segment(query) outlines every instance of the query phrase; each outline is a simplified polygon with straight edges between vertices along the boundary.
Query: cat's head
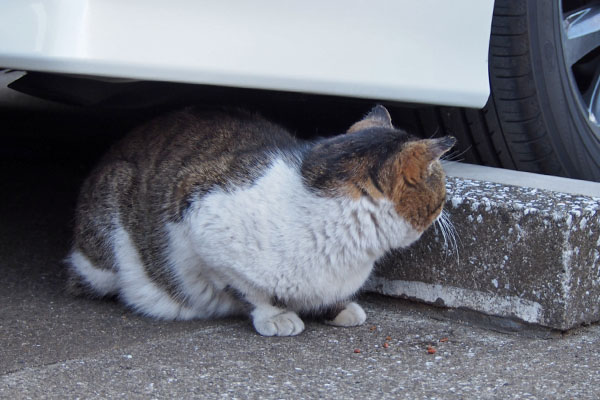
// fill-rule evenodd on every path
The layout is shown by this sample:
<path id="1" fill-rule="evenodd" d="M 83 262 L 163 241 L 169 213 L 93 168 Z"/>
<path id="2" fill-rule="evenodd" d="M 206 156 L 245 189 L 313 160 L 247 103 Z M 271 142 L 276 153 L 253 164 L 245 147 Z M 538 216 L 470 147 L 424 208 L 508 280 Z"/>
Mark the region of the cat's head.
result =
<path id="1" fill-rule="evenodd" d="M 397 213 L 406 220 L 417 230 L 421 232 L 431 225 L 440 214 L 445 202 L 445 174 L 439 158 L 452 148 L 456 141 L 452 136 L 429 139 L 418 139 L 393 126 L 388 111 L 382 106 L 376 106 L 368 115 L 351 126 L 345 134 L 322 141 L 313 150 L 311 155 L 305 164 L 310 165 L 312 156 L 314 164 L 308 174 L 311 186 L 334 193 L 341 191 L 354 198 L 369 197 L 375 200 L 385 198 L 393 203 Z"/>
<path id="2" fill-rule="evenodd" d="M 441 213 L 445 202 L 446 190 L 445 184 L 446 180 L 445 173 L 439 159 L 454 146 L 456 139 L 451 136 L 429 139 L 420 139 L 410 136 L 403 131 L 395 129 L 392 124 L 390 115 L 384 106 L 376 106 L 367 116 L 350 127 L 347 134 L 352 135 L 363 135 L 367 137 L 388 136 L 396 136 L 397 140 L 384 140 L 385 145 L 396 142 L 395 150 L 384 160 L 377 160 L 372 158 L 377 156 L 377 152 L 367 157 L 367 161 L 373 171 L 366 176 L 367 181 L 365 187 L 370 196 L 375 198 L 382 196 L 392 201 L 398 214 L 411 223 L 415 229 L 422 231 L 429 227 Z"/>

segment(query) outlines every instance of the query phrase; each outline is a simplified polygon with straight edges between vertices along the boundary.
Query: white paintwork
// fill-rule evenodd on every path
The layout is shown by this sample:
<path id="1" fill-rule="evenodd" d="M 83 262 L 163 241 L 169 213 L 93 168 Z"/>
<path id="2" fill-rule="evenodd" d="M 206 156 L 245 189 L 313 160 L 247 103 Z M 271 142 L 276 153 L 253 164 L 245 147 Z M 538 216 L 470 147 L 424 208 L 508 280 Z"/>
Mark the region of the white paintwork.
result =
<path id="1" fill-rule="evenodd" d="M 318 93 L 414 102 L 482 107 L 489 94 L 487 55 L 493 5 L 493 0 L 371 0 L 289 1 L 261 0 L 252 1 L 140 0 L 3 0 L 0 4 L 0 66 L 15 69 L 92 75 L 98 76 L 197 83 Z"/>

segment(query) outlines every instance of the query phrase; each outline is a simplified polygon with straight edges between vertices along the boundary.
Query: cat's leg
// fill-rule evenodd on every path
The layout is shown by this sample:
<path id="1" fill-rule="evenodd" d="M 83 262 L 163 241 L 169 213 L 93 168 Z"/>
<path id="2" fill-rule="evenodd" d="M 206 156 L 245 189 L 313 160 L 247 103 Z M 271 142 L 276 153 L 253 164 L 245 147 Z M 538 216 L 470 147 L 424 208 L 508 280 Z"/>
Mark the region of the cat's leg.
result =
<path id="1" fill-rule="evenodd" d="M 335 326 L 348 327 L 362 325 L 366 320 L 366 314 L 360 305 L 354 302 L 350 302 L 345 304 L 341 304 L 331 310 L 327 315 L 325 323 Z"/>
<path id="2" fill-rule="evenodd" d="M 294 336 L 300 334 L 304 329 L 304 324 L 298 315 L 294 312 L 283 309 L 266 304 L 266 305 L 257 306 L 251 313 L 251 317 L 255 328 L 258 333 L 264 336 Z"/>
<path id="3" fill-rule="evenodd" d="M 65 261 L 68 266 L 69 278 L 67 290 L 76 295 L 90 295 L 96 297 L 112 296 L 118 294 L 120 287 L 117 265 L 115 261 L 112 246 L 115 223 L 118 218 L 119 203 L 118 199 L 121 193 L 128 193 L 128 188 L 132 180 L 132 169 L 127 162 L 115 162 L 103 167 L 101 171 L 97 171 L 84 182 L 77 205 L 73 248 Z"/>
<path id="4" fill-rule="evenodd" d="M 264 336 L 294 336 L 300 334 L 304 329 L 304 323 L 296 313 L 277 306 L 272 304 L 269 299 L 262 296 L 246 296 L 246 300 L 252 304 L 253 308 L 250 314 L 254 327 L 258 333 Z"/>

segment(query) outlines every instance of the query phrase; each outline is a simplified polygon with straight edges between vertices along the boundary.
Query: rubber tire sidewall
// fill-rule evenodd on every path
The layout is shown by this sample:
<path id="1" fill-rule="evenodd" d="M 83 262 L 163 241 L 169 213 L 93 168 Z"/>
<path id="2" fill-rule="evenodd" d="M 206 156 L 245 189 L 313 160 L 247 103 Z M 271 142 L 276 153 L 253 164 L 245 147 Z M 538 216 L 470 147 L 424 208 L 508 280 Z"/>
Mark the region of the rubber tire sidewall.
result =
<path id="1" fill-rule="evenodd" d="M 564 62 L 562 47 L 562 29 L 560 25 L 561 15 L 559 0 L 528 0 L 529 35 L 533 74 L 541 110 L 553 149 L 564 170 L 568 176 L 583 179 L 600 181 L 600 169 L 594 160 L 600 160 L 600 142 L 591 128 L 581 110 L 579 99 L 571 90 L 571 75 Z"/>

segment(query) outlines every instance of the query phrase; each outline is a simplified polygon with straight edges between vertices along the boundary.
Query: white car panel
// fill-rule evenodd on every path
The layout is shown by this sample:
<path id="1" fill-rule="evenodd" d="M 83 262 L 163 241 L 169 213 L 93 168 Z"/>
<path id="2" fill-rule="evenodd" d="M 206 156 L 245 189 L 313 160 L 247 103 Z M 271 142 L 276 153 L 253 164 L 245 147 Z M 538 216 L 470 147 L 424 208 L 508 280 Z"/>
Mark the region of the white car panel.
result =
<path id="1" fill-rule="evenodd" d="M 3 0 L 0 4 L 0 66 L 14 69 L 137 79 L 196 83 L 317 93 L 411 102 L 479 107 L 483 106 L 489 94 L 487 60 L 493 0 L 369 0 L 292 1 L 260 0 L 249 1 L 141 0 Z"/>

